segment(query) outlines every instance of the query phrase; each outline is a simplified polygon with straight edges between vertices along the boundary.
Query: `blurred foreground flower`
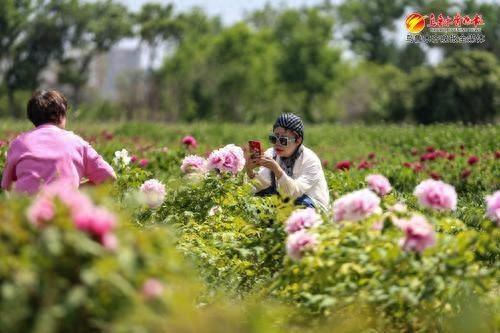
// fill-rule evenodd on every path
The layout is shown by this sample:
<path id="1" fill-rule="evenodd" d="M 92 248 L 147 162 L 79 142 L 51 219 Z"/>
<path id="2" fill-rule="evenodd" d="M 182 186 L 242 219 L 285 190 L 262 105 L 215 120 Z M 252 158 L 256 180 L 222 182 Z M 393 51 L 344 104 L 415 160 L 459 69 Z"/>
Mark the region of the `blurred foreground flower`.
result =
<path id="1" fill-rule="evenodd" d="M 432 227 L 423 216 L 418 215 L 414 215 L 408 220 L 402 219 L 398 220 L 395 224 L 405 233 L 405 237 L 400 240 L 400 245 L 404 251 L 415 251 L 421 253 L 427 248 L 434 245 L 436 241 L 434 231 Z"/>
<path id="2" fill-rule="evenodd" d="M 318 242 L 317 235 L 309 233 L 304 230 L 302 230 L 291 234 L 288 236 L 286 245 L 287 253 L 291 259 L 296 261 L 301 259 L 304 252 L 312 250 L 317 246 Z"/>
<path id="3" fill-rule="evenodd" d="M 291 234 L 304 229 L 309 229 L 317 226 L 323 223 L 320 215 L 316 213 L 315 208 L 306 208 L 304 209 L 298 209 L 293 212 L 290 216 L 285 223 L 285 229 L 288 234 Z"/>

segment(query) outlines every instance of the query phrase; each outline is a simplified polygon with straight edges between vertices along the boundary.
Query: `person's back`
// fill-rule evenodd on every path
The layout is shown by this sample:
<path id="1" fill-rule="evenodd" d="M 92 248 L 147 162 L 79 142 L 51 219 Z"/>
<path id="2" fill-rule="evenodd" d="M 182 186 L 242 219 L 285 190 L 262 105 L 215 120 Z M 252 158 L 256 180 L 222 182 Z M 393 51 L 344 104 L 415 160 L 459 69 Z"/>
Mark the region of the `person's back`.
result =
<path id="1" fill-rule="evenodd" d="M 8 151 L 7 160 L 2 179 L 2 188 L 31 194 L 37 192 L 42 185 L 51 183 L 57 180 L 67 182 L 69 186 L 78 187 L 82 178 L 88 178 L 90 182 L 97 184 L 109 179 L 117 178 L 111 166 L 83 139 L 71 132 L 64 130 L 65 123 L 65 98 L 57 92 L 50 91 L 46 92 L 37 92 L 28 104 L 28 115 L 36 127 L 28 132 L 23 133 L 13 140 Z M 39 114 L 34 114 L 60 107 L 64 110 L 63 114 L 53 121 L 47 121 L 47 114 L 42 114 L 41 119 Z"/>

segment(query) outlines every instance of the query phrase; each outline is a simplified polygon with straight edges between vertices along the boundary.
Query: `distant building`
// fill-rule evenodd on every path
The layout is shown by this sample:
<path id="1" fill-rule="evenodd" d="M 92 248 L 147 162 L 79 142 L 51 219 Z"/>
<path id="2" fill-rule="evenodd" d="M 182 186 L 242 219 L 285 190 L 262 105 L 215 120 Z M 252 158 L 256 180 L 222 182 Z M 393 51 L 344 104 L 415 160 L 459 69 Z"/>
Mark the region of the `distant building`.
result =
<path id="1" fill-rule="evenodd" d="M 88 86 L 92 91 L 99 94 L 101 98 L 115 100 L 120 96 L 117 88 L 117 85 L 119 78 L 128 72 L 141 71 L 141 52 L 140 48 L 130 49 L 115 47 L 107 53 L 97 56 L 93 61 L 90 67 L 90 72 Z"/>

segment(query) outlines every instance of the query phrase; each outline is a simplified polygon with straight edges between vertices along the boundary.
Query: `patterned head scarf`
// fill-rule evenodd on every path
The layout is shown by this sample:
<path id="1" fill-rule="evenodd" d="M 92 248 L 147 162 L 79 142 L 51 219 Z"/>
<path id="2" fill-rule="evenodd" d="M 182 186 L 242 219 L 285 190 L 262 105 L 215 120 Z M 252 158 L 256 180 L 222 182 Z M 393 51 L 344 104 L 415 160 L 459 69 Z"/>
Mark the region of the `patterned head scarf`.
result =
<path id="1" fill-rule="evenodd" d="M 300 117 L 294 114 L 290 113 L 282 113 L 277 119 L 273 127 L 274 131 L 277 127 L 281 127 L 295 132 L 303 139 L 304 135 L 304 125 Z M 287 158 L 281 157 L 279 163 L 282 169 L 285 171 L 287 175 L 291 177 L 293 173 L 293 169 L 296 159 L 302 154 L 303 148 L 301 143 L 290 157 Z"/>
<path id="2" fill-rule="evenodd" d="M 302 138 L 304 137 L 304 125 L 300 117 L 292 113 L 282 113 L 277 119 L 274 125 L 273 126 L 273 132 L 277 127 L 281 127 L 295 132 Z"/>

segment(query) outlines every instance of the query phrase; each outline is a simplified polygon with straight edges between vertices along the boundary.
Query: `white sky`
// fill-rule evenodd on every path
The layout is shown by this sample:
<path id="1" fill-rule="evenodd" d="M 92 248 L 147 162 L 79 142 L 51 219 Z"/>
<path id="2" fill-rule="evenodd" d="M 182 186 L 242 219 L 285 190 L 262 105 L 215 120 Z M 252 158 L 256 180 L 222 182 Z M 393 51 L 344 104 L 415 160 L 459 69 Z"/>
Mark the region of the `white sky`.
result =
<path id="1" fill-rule="evenodd" d="M 285 0 L 281 1 L 259 0 L 175 0 L 159 0 L 154 2 L 165 4 L 172 3 L 176 11 L 185 11 L 190 9 L 195 6 L 203 8 L 208 15 L 219 15 L 225 24 L 231 24 L 236 22 L 244 17 L 245 12 L 256 10 L 264 7 L 266 3 L 270 3 L 274 6 L 284 5 L 288 7 L 300 7 L 305 5 L 309 6 L 317 4 L 321 4 L 324 0 Z M 153 1 L 148 0 L 120 0 L 118 1 L 126 5 L 132 10 L 137 10 L 145 3 Z M 332 1 L 333 3 L 337 3 L 339 1 Z"/>

